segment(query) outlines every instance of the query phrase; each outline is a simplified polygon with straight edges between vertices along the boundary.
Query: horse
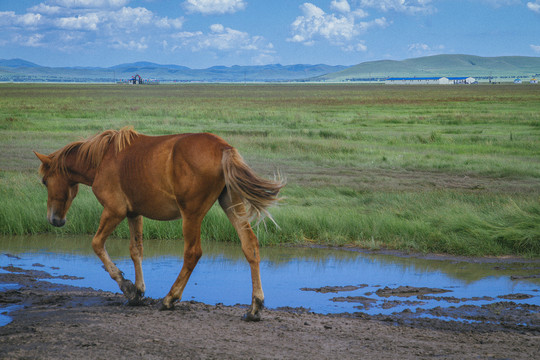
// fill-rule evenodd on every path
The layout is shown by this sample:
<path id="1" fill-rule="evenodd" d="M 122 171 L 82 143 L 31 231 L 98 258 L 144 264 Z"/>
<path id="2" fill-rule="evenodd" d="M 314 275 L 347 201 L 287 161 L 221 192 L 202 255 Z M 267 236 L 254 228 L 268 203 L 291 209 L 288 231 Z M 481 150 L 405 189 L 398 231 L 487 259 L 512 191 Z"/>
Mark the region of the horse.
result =
<path id="1" fill-rule="evenodd" d="M 103 208 L 98 228 L 92 240 L 93 250 L 103 263 L 105 269 L 116 283 L 131 305 L 142 305 L 146 288 L 142 270 L 143 248 L 143 217 L 165 221 L 181 218 L 184 241 L 184 261 L 180 272 L 167 295 L 161 301 L 161 310 L 173 310 L 175 301 L 180 300 L 190 276 L 202 254 L 201 241 L 201 223 L 206 214 L 217 200 L 238 234 L 243 252 L 250 266 L 252 283 L 252 303 L 243 319 L 247 321 L 259 321 L 264 304 L 264 294 L 261 286 L 259 243 L 250 223 L 255 218 L 262 219 L 266 216 L 273 220 L 267 209 L 281 200 L 279 193 L 286 182 L 279 177 L 271 181 L 260 177 L 248 166 L 237 150 L 217 135 L 206 133 L 195 133 L 157 136 L 147 136 L 137 132 L 131 127 L 125 127 L 118 130 L 108 130 L 87 139 L 73 142 L 48 155 L 33 152 L 41 162 L 39 170 L 48 193 L 47 206 L 47 219 L 52 226 L 61 227 L 66 223 L 66 215 L 78 191 L 79 184 L 89 185 Z M 105 248 L 106 239 L 124 218 L 128 219 L 130 235 L 130 253 L 135 269 L 135 284 L 124 278 L 123 274 L 111 260 Z"/>

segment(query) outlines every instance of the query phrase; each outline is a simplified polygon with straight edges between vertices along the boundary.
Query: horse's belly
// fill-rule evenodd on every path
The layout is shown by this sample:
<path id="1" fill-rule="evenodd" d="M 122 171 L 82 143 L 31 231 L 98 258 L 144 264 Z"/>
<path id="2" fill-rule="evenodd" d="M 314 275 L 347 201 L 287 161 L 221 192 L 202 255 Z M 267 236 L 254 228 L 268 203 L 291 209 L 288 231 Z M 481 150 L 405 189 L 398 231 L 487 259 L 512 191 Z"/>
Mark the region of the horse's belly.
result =
<path id="1" fill-rule="evenodd" d="M 181 212 L 177 210 L 178 211 L 173 211 L 165 212 L 167 211 L 158 212 L 154 212 L 150 213 L 142 214 L 144 217 L 149 218 L 155 220 L 160 220 L 164 221 L 173 220 L 181 218 Z"/>
<path id="2" fill-rule="evenodd" d="M 173 220 L 181 218 L 181 214 L 180 209 L 176 201 L 172 201 L 155 201 L 151 203 L 139 203 L 133 207 L 133 212 L 148 218 L 156 220 Z"/>

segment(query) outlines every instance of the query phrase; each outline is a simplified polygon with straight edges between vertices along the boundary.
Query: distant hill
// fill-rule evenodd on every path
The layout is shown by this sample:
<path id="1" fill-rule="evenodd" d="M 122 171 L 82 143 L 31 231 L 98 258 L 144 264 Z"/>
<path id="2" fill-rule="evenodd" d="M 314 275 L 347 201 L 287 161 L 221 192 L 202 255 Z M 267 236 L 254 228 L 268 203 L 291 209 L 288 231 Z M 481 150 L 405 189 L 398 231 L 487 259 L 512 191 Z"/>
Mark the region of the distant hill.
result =
<path id="1" fill-rule="evenodd" d="M 176 65 L 162 65 L 150 62 L 145 62 L 141 61 L 141 62 L 130 63 L 122 64 L 110 67 L 109 69 L 121 70 L 122 71 L 127 71 L 130 69 L 163 69 L 186 70 L 190 70 L 190 68 L 184 66 Z"/>
<path id="2" fill-rule="evenodd" d="M 178 65 L 162 65 L 149 62 L 139 62 L 122 64 L 106 68 L 84 67 L 44 67 L 20 59 L 0 60 L 0 81 L 12 81 L 23 82 L 28 81 L 59 82 L 110 82 L 130 80 L 136 74 L 147 80 L 190 82 L 196 81 L 211 82 L 239 82 L 300 81 L 345 69 L 347 66 L 331 66 L 322 64 L 316 65 L 283 65 L 277 64 L 258 66 L 216 66 L 205 69 L 191 69 L 187 67 Z"/>
<path id="3" fill-rule="evenodd" d="M 540 76 L 540 57 L 505 56 L 501 57 L 482 57 L 470 55 L 436 55 L 426 57 L 414 58 L 400 61 L 384 60 L 361 63 L 343 70 L 318 77 L 313 80 L 324 81 L 365 81 L 369 79 L 382 80 L 389 77 L 418 77 L 441 76 L 470 76 L 480 79 L 487 79 L 491 77 L 500 79 L 525 78 Z"/>
<path id="4" fill-rule="evenodd" d="M 205 69 L 193 69 L 179 65 L 163 65 L 150 62 L 138 62 L 121 64 L 107 68 L 83 67 L 44 67 L 22 59 L 0 60 L 0 81 L 85 82 L 105 82 L 126 81 L 138 74 L 144 79 L 166 82 L 279 82 L 302 81 L 333 82 L 362 81 L 382 81 L 389 77 L 471 76 L 482 82 L 491 78 L 495 81 L 510 81 L 516 78 L 528 79 L 534 77 L 540 78 L 540 57 L 505 56 L 501 57 L 483 57 L 468 55 L 436 55 L 399 61 L 387 60 L 366 62 L 351 66 L 308 65 L 304 64 L 286 65 L 276 64 L 257 66 L 216 66 Z"/>
<path id="5" fill-rule="evenodd" d="M 24 67 L 31 67 L 29 68 L 35 67 L 39 67 L 41 66 L 34 63 L 20 59 L 12 59 L 8 60 L 0 59 L 0 67 L 9 67 L 13 68 Z"/>

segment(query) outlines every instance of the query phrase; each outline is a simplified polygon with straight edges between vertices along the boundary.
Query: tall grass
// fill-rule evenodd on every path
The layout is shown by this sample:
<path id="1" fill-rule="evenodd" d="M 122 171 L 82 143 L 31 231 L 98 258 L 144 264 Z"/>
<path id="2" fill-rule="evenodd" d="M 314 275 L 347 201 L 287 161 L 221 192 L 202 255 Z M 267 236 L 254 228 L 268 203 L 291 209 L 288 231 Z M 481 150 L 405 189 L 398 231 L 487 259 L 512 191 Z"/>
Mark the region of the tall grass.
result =
<path id="1" fill-rule="evenodd" d="M 104 130 L 129 125 L 146 134 L 210 131 L 222 136 L 239 150 L 253 167 L 265 177 L 281 170 L 290 184 L 284 189 L 285 203 L 271 211 L 281 228 L 268 224 L 257 229 L 262 244 L 307 243 L 448 253 L 464 255 L 509 255 L 540 256 L 540 117 L 537 105 L 540 101 L 540 86 L 405 87 L 320 85 L 195 85 L 132 87 L 109 85 L 28 85 L 0 84 L 0 216 L 0 234 L 43 233 L 93 234 L 97 229 L 101 207 L 89 189 L 83 186 L 69 213 L 67 225 L 61 229 L 52 228 L 46 221 L 46 190 L 41 186 L 36 170 L 39 162 L 30 151 L 51 152 L 68 143 Z M 219 207 L 214 206 L 203 223 L 203 237 L 223 241 L 238 241 L 234 230 Z M 172 239 L 182 236 L 180 221 L 164 222 L 145 220 L 145 237 Z M 113 234 L 118 237 L 129 237 L 125 221 Z"/>
<path id="2" fill-rule="evenodd" d="M 407 192 L 358 192 L 345 188 L 331 188 L 311 190 L 292 185 L 283 194 L 291 199 L 288 204 L 274 208 L 272 212 L 280 228 L 271 223 L 260 225 L 255 229 L 263 245 L 294 243 L 298 244 L 311 243 L 339 246 L 352 245 L 370 248 L 388 248 L 426 252 L 447 253 L 473 256 L 515 254 L 526 256 L 538 256 L 540 252 L 540 204 L 537 199 L 515 198 L 504 196 L 465 194 L 453 191 Z M 62 234 L 93 234 L 97 229 L 102 208 L 88 188 L 83 187 L 70 209 L 66 226 L 60 229 L 51 227 L 46 220 L 46 189 L 38 184 L 38 179 L 15 173 L 3 173 L 1 180 L 0 197 L 5 201 L 0 210 L 0 233 L 6 235 L 51 232 Z M 202 237 L 209 240 L 239 242 L 238 237 L 222 210 L 216 205 L 211 210 L 203 222 Z M 182 238 L 180 221 L 163 222 L 145 219 L 144 238 L 177 239 Z M 112 236 L 128 238 L 130 234 L 125 220 L 114 232 Z"/>

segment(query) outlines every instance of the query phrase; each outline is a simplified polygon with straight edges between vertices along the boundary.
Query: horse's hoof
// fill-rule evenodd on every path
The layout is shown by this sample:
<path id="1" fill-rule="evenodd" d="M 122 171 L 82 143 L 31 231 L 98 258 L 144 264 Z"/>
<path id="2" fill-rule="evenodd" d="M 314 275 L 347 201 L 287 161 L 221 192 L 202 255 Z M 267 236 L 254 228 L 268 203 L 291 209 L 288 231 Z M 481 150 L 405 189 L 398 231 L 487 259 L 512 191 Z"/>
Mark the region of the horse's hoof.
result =
<path id="1" fill-rule="evenodd" d="M 140 297 L 141 293 L 130 280 L 123 280 L 121 284 L 120 285 L 120 289 L 124 295 L 128 300 L 129 304 L 130 303 Z"/>
<path id="2" fill-rule="evenodd" d="M 257 322 L 261 320 L 261 317 L 260 312 L 256 312 L 255 314 L 250 313 L 252 312 L 248 312 L 242 316 L 242 320 L 248 322 Z"/>
<path id="3" fill-rule="evenodd" d="M 130 280 L 124 279 L 123 279 L 120 285 L 120 289 L 125 296 L 128 297 L 130 295 L 134 296 L 136 294 L 137 290 L 135 286 Z"/>
<path id="4" fill-rule="evenodd" d="M 162 306 L 158 309 L 161 311 L 170 311 L 174 310 L 174 303 L 167 304 L 164 302 L 162 302 L 161 305 Z"/>
<path id="5" fill-rule="evenodd" d="M 135 297 L 137 298 L 128 299 L 127 304 L 129 306 L 142 306 L 147 305 L 148 301 L 143 297 Z"/>

